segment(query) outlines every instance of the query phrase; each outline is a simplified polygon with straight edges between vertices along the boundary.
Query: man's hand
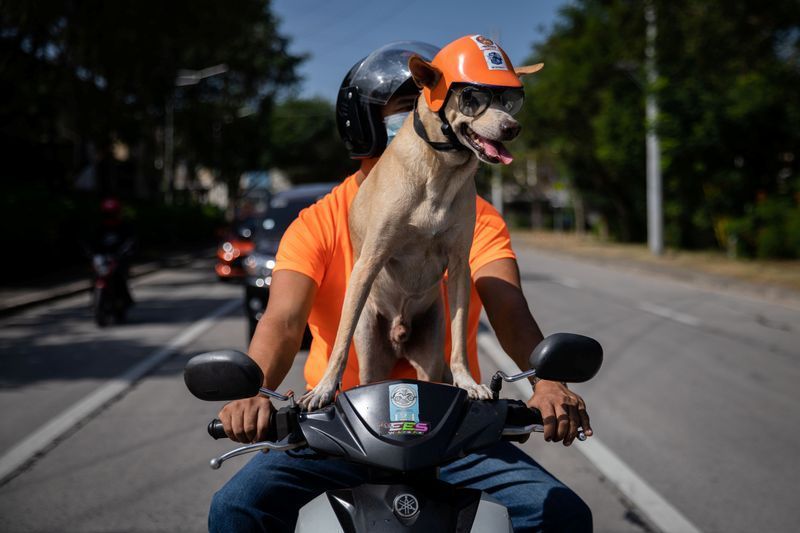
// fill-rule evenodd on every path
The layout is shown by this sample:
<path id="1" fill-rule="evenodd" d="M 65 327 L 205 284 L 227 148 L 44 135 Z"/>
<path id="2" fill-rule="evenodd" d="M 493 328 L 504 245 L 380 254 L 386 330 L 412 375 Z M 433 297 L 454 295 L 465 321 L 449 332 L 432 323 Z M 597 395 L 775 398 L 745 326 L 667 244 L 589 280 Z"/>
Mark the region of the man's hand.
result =
<path id="1" fill-rule="evenodd" d="M 274 408 L 270 400 L 262 396 L 257 396 L 250 398 L 233 401 L 224 406 L 218 415 L 223 424 L 227 436 L 234 441 L 244 443 L 251 443 L 267 439 L 267 432 Z"/>
<path id="2" fill-rule="evenodd" d="M 544 437 L 546 441 L 563 441 L 564 446 L 570 446 L 578 434 L 578 428 L 581 427 L 587 437 L 592 435 L 589 418 L 583 399 L 565 386 L 558 382 L 541 380 L 536 384 L 535 393 L 527 403 L 528 407 L 535 408 L 541 412 L 544 424 Z"/>

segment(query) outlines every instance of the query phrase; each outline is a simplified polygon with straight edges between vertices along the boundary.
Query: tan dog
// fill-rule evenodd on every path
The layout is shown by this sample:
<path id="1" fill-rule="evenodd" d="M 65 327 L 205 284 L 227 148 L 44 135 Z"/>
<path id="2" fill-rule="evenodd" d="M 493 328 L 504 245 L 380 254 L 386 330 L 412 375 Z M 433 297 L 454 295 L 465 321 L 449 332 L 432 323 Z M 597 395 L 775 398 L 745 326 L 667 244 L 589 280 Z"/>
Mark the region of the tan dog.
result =
<path id="1" fill-rule="evenodd" d="M 443 353 L 443 317 L 442 280 L 446 269 L 452 341 L 450 364 L 453 384 L 466 390 L 471 398 L 488 399 L 492 396 L 488 387 L 476 383 L 469 371 L 467 357 L 467 323 L 471 273 L 468 262 L 476 215 L 476 192 L 474 178 L 480 159 L 490 163 L 512 160 L 500 141 L 512 140 L 520 131 L 519 123 L 496 102 L 478 117 L 465 116 L 459 109 L 459 89 L 455 89 L 444 108 L 444 113 L 457 139 L 466 149 L 438 152 L 415 131 L 413 114 L 409 117 L 360 188 L 350 208 L 349 223 L 355 259 L 345 297 L 337 335 L 325 374 L 319 384 L 301 398 L 300 403 L 311 411 L 332 402 L 346 365 L 351 339 L 355 340 L 362 385 L 387 378 L 399 357 L 404 357 L 416 368 L 418 380 L 442 381 L 446 375 Z M 445 141 L 440 115 L 431 111 L 422 95 L 417 99 L 417 111 L 422 127 L 430 140 Z M 418 86 L 432 88 L 441 80 L 442 72 L 433 65 L 414 55 L 408 62 L 412 75 Z M 535 72 L 541 65 L 516 69 L 518 75 Z"/>

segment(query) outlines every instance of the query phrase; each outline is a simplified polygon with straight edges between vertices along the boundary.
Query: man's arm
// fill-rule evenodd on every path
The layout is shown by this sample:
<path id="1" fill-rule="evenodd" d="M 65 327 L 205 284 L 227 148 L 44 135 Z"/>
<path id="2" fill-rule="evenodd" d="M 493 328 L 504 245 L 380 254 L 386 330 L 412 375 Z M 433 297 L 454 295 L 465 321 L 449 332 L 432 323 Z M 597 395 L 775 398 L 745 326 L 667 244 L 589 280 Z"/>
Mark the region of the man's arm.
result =
<path id="1" fill-rule="evenodd" d="M 274 389 L 278 387 L 288 373 L 301 344 L 308 317 L 313 303 L 317 288 L 315 282 L 307 276 L 290 270 L 282 270 L 274 272 L 267 309 L 258 324 L 249 348 L 249 355 L 260 367 L 264 375 L 264 387 Z M 224 406 L 219 415 L 229 439 L 240 442 L 252 442 L 264 440 L 273 408 L 269 399 L 262 396 L 230 402 Z"/>
<path id="2" fill-rule="evenodd" d="M 506 258 L 493 261 L 480 268 L 472 276 L 490 322 L 504 351 L 513 359 L 522 370 L 530 369 L 528 359 L 535 346 L 544 338 L 541 331 L 530 311 L 521 287 L 518 265 L 515 260 Z M 544 422 L 544 440 L 562 441 L 568 447 L 576 437 L 580 425 L 588 437 L 592 434 L 589 419 L 583 399 L 560 383 L 542 380 L 536 384 L 534 396 L 528 401 L 528 405 L 541 411 Z"/>

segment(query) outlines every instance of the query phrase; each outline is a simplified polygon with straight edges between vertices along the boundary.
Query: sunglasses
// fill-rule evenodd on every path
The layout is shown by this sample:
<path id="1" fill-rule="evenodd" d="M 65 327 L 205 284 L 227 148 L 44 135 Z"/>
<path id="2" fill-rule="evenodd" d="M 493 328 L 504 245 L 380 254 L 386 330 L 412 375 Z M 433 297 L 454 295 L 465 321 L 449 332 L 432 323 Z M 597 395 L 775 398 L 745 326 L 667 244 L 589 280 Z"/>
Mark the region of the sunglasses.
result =
<path id="1" fill-rule="evenodd" d="M 482 114 L 491 106 L 493 102 L 498 102 L 501 108 L 512 116 L 519 112 L 524 102 L 524 92 L 523 88 L 494 88 L 483 86 L 467 85 L 460 91 L 458 103 L 460 112 L 469 117 L 476 117 Z"/>

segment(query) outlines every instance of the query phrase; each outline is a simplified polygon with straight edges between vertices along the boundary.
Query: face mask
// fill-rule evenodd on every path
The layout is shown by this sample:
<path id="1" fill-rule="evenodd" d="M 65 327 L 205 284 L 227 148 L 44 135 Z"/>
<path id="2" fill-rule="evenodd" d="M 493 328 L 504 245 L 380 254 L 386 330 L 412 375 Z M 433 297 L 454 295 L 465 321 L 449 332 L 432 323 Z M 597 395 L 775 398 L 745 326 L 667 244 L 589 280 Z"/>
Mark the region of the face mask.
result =
<path id="1" fill-rule="evenodd" d="M 384 122 L 386 127 L 387 135 L 387 146 L 391 143 L 394 138 L 401 127 L 406 118 L 410 112 L 404 112 L 391 115 L 384 118 Z"/>

